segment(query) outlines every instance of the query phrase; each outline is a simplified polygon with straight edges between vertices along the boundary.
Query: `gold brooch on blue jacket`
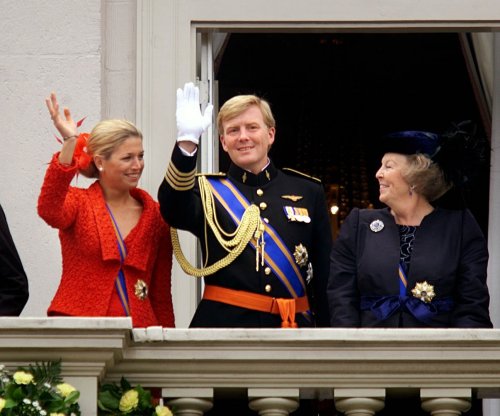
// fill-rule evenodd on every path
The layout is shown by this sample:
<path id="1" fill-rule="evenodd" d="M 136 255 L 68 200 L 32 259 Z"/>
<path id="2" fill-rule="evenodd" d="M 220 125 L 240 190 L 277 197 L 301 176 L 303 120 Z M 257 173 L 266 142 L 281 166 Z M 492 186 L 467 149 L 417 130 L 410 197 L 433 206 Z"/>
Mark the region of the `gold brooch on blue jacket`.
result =
<path id="1" fill-rule="evenodd" d="M 370 223 L 370 227 L 371 231 L 376 232 L 376 233 L 381 231 L 384 227 L 384 223 L 381 220 L 377 219 Z"/>
<path id="2" fill-rule="evenodd" d="M 148 288 L 147 283 L 140 279 L 135 283 L 134 287 L 135 291 L 135 295 L 138 299 L 143 300 L 147 298 L 148 294 Z"/>
<path id="3" fill-rule="evenodd" d="M 416 283 L 415 287 L 411 290 L 413 296 L 425 303 L 430 303 L 435 296 L 434 287 L 434 286 L 430 284 L 426 281 L 422 282 Z"/>
<path id="4" fill-rule="evenodd" d="M 307 265 L 308 261 L 308 252 L 305 246 L 301 243 L 299 245 L 295 246 L 294 256 L 296 264 L 300 266 L 298 267 L 303 267 Z"/>

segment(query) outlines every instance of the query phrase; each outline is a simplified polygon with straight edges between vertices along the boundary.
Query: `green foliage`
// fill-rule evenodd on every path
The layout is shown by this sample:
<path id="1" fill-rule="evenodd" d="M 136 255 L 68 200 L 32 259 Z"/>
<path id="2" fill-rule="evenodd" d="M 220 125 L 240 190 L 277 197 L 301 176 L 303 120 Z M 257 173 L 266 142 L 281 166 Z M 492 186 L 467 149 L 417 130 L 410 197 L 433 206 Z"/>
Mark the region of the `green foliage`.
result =
<path id="1" fill-rule="evenodd" d="M 144 416 L 171 415 L 170 410 L 166 407 L 161 405 L 155 407 L 152 399 L 151 392 L 143 388 L 139 385 L 133 387 L 126 379 L 122 377 L 119 384 L 113 383 L 103 384 L 100 388 L 98 395 L 98 400 L 99 416 Z"/>
<path id="2" fill-rule="evenodd" d="M 61 371 L 61 360 L 57 361 L 53 361 L 37 363 L 36 362 L 34 366 L 30 364 L 29 367 L 29 371 L 34 377 L 38 384 L 50 383 L 55 384 L 59 384 L 64 381 L 60 375 Z"/>
<path id="3" fill-rule="evenodd" d="M 37 363 L 26 368 L 20 367 L 12 374 L 2 366 L 0 366 L 0 416 L 9 416 L 50 415 L 50 413 L 57 413 L 72 416 L 81 416 L 78 400 L 80 393 L 72 386 L 63 382 L 61 375 L 61 361 L 46 362 Z"/>

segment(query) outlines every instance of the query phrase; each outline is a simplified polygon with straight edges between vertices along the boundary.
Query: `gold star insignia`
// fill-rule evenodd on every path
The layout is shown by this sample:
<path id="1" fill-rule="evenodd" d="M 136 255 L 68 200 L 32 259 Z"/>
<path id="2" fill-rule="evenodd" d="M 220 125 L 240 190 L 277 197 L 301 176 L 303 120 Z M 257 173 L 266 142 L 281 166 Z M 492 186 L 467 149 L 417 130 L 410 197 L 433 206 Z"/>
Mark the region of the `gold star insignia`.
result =
<path id="1" fill-rule="evenodd" d="M 434 286 L 430 284 L 426 281 L 422 282 L 417 283 L 412 291 L 413 296 L 425 303 L 430 303 L 435 296 L 434 287 Z"/>
<path id="2" fill-rule="evenodd" d="M 305 246 L 301 243 L 299 245 L 295 246 L 295 250 L 293 256 L 294 254 L 295 262 L 301 267 L 305 267 L 303 266 L 307 265 L 308 259 L 308 252 Z"/>

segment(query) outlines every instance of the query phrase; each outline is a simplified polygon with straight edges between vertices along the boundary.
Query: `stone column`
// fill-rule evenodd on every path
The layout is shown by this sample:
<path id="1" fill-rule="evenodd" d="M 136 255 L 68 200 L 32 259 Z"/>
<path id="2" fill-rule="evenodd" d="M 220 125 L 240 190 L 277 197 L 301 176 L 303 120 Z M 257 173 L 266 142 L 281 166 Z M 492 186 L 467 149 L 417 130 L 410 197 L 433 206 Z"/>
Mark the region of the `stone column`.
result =
<path id="1" fill-rule="evenodd" d="M 97 415 L 97 406 L 98 380 L 98 376 L 91 376 L 87 377 L 81 376 L 65 376 L 64 379 L 65 381 L 75 387 L 80 393 L 80 397 L 78 401 L 82 415 L 95 416 Z"/>
<path id="2" fill-rule="evenodd" d="M 385 389 L 367 388 L 340 388 L 338 389 L 334 389 L 334 396 L 336 409 L 348 416 L 372 416 L 385 407 Z"/>
<path id="3" fill-rule="evenodd" d="M 252 410 L 257 411 L 260 416 L 287 416 L 299 407 L 299 389 L 289 389 L 255 388 L 248 389 L 249 406 Z"/>
<path id="4" fill-rule="evenodd" d="M 437 388 L 427 389 L 423 388 L 420 393 L 422 402 L 422 409 L 428 412 L 433 416 L 459 416 L 470 408 L 471 404 L 471 388 L 455 388 L 443 389 Z"/>
<path id="5" fill-rule="evenodd" d="M 213 405 L 213 388 L 186 388 L 166 389 L 162 389 L 162 397 L 167 398 L 166 402 L 169 408 L 171 409 L 175 408 L 175 416 L 202 416 L 207 411 L 211 409 Z"/>

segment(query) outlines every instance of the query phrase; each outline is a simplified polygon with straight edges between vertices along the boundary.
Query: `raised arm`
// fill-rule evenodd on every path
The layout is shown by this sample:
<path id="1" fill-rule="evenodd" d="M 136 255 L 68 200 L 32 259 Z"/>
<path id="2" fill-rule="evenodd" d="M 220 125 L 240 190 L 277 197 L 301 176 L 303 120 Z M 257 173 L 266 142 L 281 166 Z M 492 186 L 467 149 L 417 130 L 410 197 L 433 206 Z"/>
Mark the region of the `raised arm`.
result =
<path id="1" fill-rule="evenodd" d="M 199 194 L 195 189 L 196 159 L 196 151 L 201 134 L 210 126 L 212 117 L 212 105 L 208 104 L 203 114 L 200 107 L 198 87 L 191 83 L 186 83 L 184 89 L 177 89 L 177 107 L 176 112 L 177 134 L 177 141 L 163 181 L 159 189 L 158 198 L 161 212 L 165 220 L 173 227 L 188 230 L 196 234 L 201 228 L 198 224 L 204 219 Z"/>
<path id="2" fill-rule="evenodd" d="M 78 135 L 76 122 L 74 121 L 68 108 L 63 108 L 63 116 L 60 112 L 60 107 L 55 93 L 53 91 L 48 99 L 45 100 L 48 110 L 54 125 L 61 135 L 63 142 L 63 146 L 59 155 L 59 162 L 62 164 L 71 165 Z"/>

